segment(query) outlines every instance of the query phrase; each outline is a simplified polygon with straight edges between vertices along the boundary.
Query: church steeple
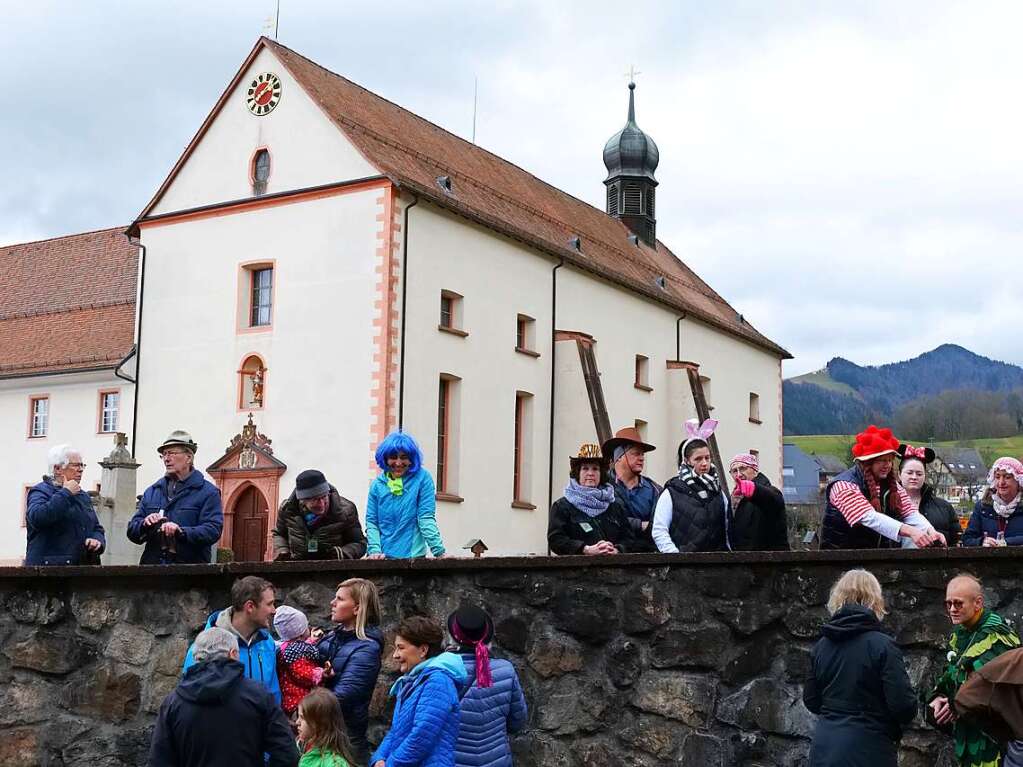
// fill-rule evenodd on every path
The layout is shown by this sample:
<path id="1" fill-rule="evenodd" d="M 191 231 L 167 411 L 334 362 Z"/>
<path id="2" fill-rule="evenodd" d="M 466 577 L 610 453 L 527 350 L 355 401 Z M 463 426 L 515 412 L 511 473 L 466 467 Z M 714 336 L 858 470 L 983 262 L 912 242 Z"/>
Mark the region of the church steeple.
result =
<path id="1" fill-rule="evenodd" d="M 604 181 L 607 188 L 607 213 L 619 219 L 643 241 L 653 247 L 656 241 L 655 188 L 658 183 L 654 174 L 659 161 L 659 153 L 655 142 L 638 127 L 635 120 L 635 82 L 630 81 L 628 117 L 625 127 L 607 141 L 603 153 L 603 160 L 609 174 Z"/>

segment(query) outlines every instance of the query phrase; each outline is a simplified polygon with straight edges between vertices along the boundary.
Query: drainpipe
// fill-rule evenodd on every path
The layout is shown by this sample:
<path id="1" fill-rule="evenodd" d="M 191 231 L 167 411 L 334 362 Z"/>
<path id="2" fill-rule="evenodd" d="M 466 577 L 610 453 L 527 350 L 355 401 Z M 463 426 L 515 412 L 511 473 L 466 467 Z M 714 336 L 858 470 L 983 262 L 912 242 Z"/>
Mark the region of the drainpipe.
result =
<path id="1" fill-rule="evenodd" d="M 139 384 L 141 369 L 141 345 L 143 318 L 145 270 L 146 256 L 147 251 L 146 246 L 139 241 L 134 243 L 129 235 L 129 242 L 137 244 L 141 251 L 140 260 L 139 294 L 138 303 L 138 316 L 136 332 L 136 340 L 134 352 L 136 360 L 136 371 L 134 384 L 131 454 L 134 460 L 136 454 L 136 445 L 138 429 Z"/>
<path id="2" fill-rule="evenodd" d="M 133 345 L 131 349 L 125 357 L 121 360 L 113 371 L 115 376 L 130 383 L 134 384 L 136 383 L 136 379 L 120 372 L 122 367 L 134 356 L 136 355 L 137 350 L 137 346 Z"/>
<path id="3" fill-rule="evenodd" d="M 681 361 L 681 342 L 680 327 L 682 320 L 686 318 L 688 314 L 684 313 L 677 318 L 676 327 L 676 350 L 675 361 Z"/>
<path id="4" fill-rule="evenodd" d="M 402 293 L 400 331 L 400 356 L 398 418 L 398 429 L 402 431 L 403 423 L 404 390 L 405 372 L 406 334 L 406 315 L 408 283 L 407 275 L 408 263 L 408 248 L 409 210 L 418 203 L 419 199 L 418 195 L 413 195 L 413 201 L 405 207 L 404 211 L 402 259 Z"/>
<path id="5" fill-rule="evenodd" d="M 556 324 L 557 272 L 564 264 L 564 257 L 552 268 L 551 340 L 551 369 L 549 409 L 550 413 L 549 423 L 548 484 L 548 510 L 553 502 L 553 468 L 554 458 L 553 454 L 554 444 L 556 376 L 555 356 L 556 338 Z"/>

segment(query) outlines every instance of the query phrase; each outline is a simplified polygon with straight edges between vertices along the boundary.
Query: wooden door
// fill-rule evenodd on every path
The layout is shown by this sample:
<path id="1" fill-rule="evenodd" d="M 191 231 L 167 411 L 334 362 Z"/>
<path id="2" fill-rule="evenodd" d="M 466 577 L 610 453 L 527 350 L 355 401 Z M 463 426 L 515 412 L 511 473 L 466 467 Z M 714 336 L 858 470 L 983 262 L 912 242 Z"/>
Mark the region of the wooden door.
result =
<path id="1" fill-rule="evenodd" d="M 232 545 L 235 561 L 263 561 L 265 552 L 268 532 L 268 507 L 261 493 L 254 487 L 250 486 L 244 490 L 235 503 Z"/>

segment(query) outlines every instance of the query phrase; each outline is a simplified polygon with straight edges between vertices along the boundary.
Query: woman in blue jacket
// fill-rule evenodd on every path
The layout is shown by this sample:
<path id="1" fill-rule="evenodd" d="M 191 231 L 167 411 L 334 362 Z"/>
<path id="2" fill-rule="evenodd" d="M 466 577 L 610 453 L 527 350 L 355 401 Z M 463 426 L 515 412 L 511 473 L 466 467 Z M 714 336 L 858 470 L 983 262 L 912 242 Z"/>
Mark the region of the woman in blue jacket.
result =
<path id="1" fill-rule="evenodd" d="M 494 626 L 491 617 L 483 610 L 474 606 L 462 606 L 448 617 L 448 631 L 458 647 L 468 678 L 468 683 L 462 694 L 460 727 L 455 753 L 455 767 L 512 767 L 512 758 L 508 735 L 520 731 L 527 722 L 527 706 L 515 668 L 508 660 L 490 658 L 489 645 L 494 635 Z"/>
<path id="2" fill-rule="evenodd" d="M 370 486 L 366 508 L 367 558 L 407 558 L 424 557 L 429 549 L 435 557 L 444 556 L 445 550 L 436 521 L 436 492 L 433 478 L 422 465 L 422 453 L 417 443 L 410 435 L 397 431 L 387 436 L 377 449 L 375 459 L 382 472 Z"/>
<path id="3" fill-rule="evenodd" d="M 332 668 L 324 674 L 322 683 L 335 694 L 341 706 L 350 741 L 359 764 L 366 764 L 369 756 L 367 733 L 369 705 L 380 671 L 384 637 L 378 626 L 381 613 L 378 591 L 373 581 L 353 577 L 340 583 L 331 604 L 331 619 L 337 626 L 318 641 L 317 648 L 323 658 L 330 662 Z"/>
<path id="4" fill-rule="evenodd" d="M 80 453 L 67 444 L 53 447 L 48 454 L 48 474 L 29 491 L 26 516 L 27 538 L 25 566 L 99 564 L 99 556 L 105 548 L 105 536 L 88 493 L 80 487 L 84 466 Z"/>
<path id="5" fill-rule="evenodd" d="M 1023 545 L 1023 508 L 1021 488 L 1023 481 L 1023 463 L 1013 457 L 1003 457 L 996 460 L 990 471 L 988 481 L 989 486 L 982 499 L 976 505 L 962 538 L 963 546 L 1010 546 Z"/>
<path id="6" fill-rule="evenodd" d="M 396 632 L 393 656 L 403 674 L 391 688 L 391 694 L 396 700 L 391 728 L 370 761 L 371 767 L 455 767 L 455 747 L 459 731 L 459 689 L 465 684 L 467 677 L 462 659 L 454 653 L 442 652 L 443 631 L 435 620 L 422 616 L 412 616 L 402 621 Z"/>

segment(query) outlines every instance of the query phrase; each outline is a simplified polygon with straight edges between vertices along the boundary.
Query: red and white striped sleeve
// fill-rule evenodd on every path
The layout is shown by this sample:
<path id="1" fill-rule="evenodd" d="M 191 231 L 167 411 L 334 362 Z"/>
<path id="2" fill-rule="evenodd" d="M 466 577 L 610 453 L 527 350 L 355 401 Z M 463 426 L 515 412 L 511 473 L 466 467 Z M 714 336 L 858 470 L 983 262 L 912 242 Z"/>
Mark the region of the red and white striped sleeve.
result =
<path id="1" fill-rule="evenodd" d="M 904 521 L 919 511 L 908 494 L 904 487 L 896 484 L 898 505 L 900 514 Z"/>
<path id="2" fill-rule="evenodd" d="M 839 511 L 850 526 L 860 523 L 866 515 L 875 512 L 874 508 L 864 496 L 861 490 L 854 483 L 846 481 L 838 481 L 833 484 L 829 493 L 829 500 Z"/>

